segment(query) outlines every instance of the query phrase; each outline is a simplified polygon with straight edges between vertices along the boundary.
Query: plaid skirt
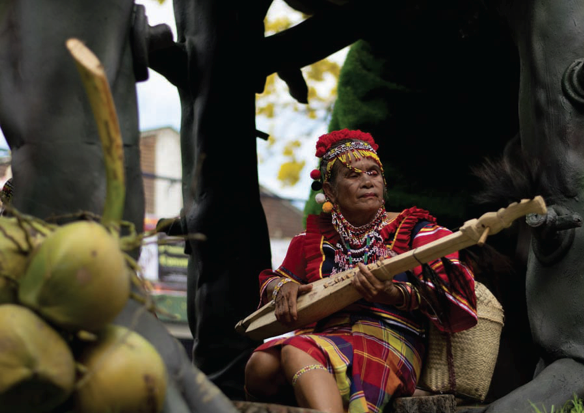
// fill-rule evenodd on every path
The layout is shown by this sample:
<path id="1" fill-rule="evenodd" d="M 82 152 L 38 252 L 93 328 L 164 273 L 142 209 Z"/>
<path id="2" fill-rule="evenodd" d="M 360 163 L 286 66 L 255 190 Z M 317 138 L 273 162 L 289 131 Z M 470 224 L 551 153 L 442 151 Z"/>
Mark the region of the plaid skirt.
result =
<path id="1" fill-rule="evenodd" d="M 276 338 L 268 341 L 258 347 L 255 351 L 259 351 L 276 346 L 292 345 L 309 354 L 330 371 L 334 376 L 347 413 L 381 413 L 392 397 L 411 396 L 415 390 L 417 381 L 421 371 L 424 348 L 423 340 L 419 337 L 401 333 L 381 321 L 372 319 L 362 319 L 352 320 L 351 315 L 340 315 L 328 320 L 322 327 L 308 333 L 300 332 L 292 336 Z"/>

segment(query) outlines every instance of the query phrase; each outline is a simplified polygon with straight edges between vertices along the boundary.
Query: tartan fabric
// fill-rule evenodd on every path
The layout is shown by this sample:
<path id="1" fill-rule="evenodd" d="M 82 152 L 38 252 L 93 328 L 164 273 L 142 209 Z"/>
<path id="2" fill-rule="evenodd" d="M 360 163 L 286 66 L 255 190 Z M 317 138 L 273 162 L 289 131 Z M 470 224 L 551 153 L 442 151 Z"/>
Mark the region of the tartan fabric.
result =
<path id="1" fill-rule="evenodd" d="M 380 413 L 392 397 L 409 396 L 414 392 L 421 369 L 421 356 L 425 350 L 422 342 L 388 327 L 384 322 L 372 319 L 353 320 L 349 314 L 337 315 L 321 331 L 270 340 L 258 347 L 257 352 L 274 346 L 291 345 L 300 349 L 310 355 L 327 368 L 334 376 L 347 413 Z"/>

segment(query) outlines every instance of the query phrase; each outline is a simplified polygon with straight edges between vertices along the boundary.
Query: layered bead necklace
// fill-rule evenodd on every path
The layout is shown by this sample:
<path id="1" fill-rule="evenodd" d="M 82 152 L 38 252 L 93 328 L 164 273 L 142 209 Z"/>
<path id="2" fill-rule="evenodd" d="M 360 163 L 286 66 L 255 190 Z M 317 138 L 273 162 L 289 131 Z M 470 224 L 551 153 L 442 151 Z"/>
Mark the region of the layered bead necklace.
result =
<path id="1" fill-rule="evenodd" d="M 362 226 L 357 227 L 348 222 L 341 212 L 336 208 L 331 212 L 332 218 L 332 223 L 339 235 L 342 243 L 339 247 L 347 252 L 338 251 L 335 257 L 335 262 L 338 267 L 338 271 L 343 271 L 353 267 L 359 262 L 366 264 L 391 254 L 391 250 L 384 245 L 380 232 L 389 222 L 384 206 L 380 207 L 372 221 Z"/>

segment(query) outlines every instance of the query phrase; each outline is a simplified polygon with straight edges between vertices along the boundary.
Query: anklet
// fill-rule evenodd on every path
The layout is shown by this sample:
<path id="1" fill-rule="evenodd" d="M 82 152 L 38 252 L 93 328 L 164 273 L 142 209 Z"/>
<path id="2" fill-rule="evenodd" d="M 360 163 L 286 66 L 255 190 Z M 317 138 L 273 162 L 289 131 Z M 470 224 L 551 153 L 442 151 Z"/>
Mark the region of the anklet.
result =
<path id="1" fill-rule="evenodd" d="M 317 369 L 320 370 L 324 370 L 328 371 L 328 369 L 320 364 L 311 364 L 313 365 L 308 365 L 302 368 L 295 373 L 293 377 L 291 382 L 292 386 L 294 386 L 301 375 L 308 371 Z"/>

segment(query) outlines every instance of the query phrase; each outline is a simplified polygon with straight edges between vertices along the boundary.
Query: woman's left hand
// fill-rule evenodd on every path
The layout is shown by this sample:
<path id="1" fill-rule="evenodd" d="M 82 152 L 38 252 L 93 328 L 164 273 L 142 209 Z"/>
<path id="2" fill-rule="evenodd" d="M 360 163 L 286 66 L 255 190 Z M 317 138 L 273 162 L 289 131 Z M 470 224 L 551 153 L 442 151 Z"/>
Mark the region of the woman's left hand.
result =
<path id="1" fill-rule="evenodd" d="M 362 263 L 358 263 L 359 270 L 353 278 L 351 282 L 353 287 L 368 301 L 392 305 L 399 305 L 403 304 L 403 298 L 400 292 L 392 280 L 384 281 L 380 280 L 372 274 L 372 272 Z"/>

